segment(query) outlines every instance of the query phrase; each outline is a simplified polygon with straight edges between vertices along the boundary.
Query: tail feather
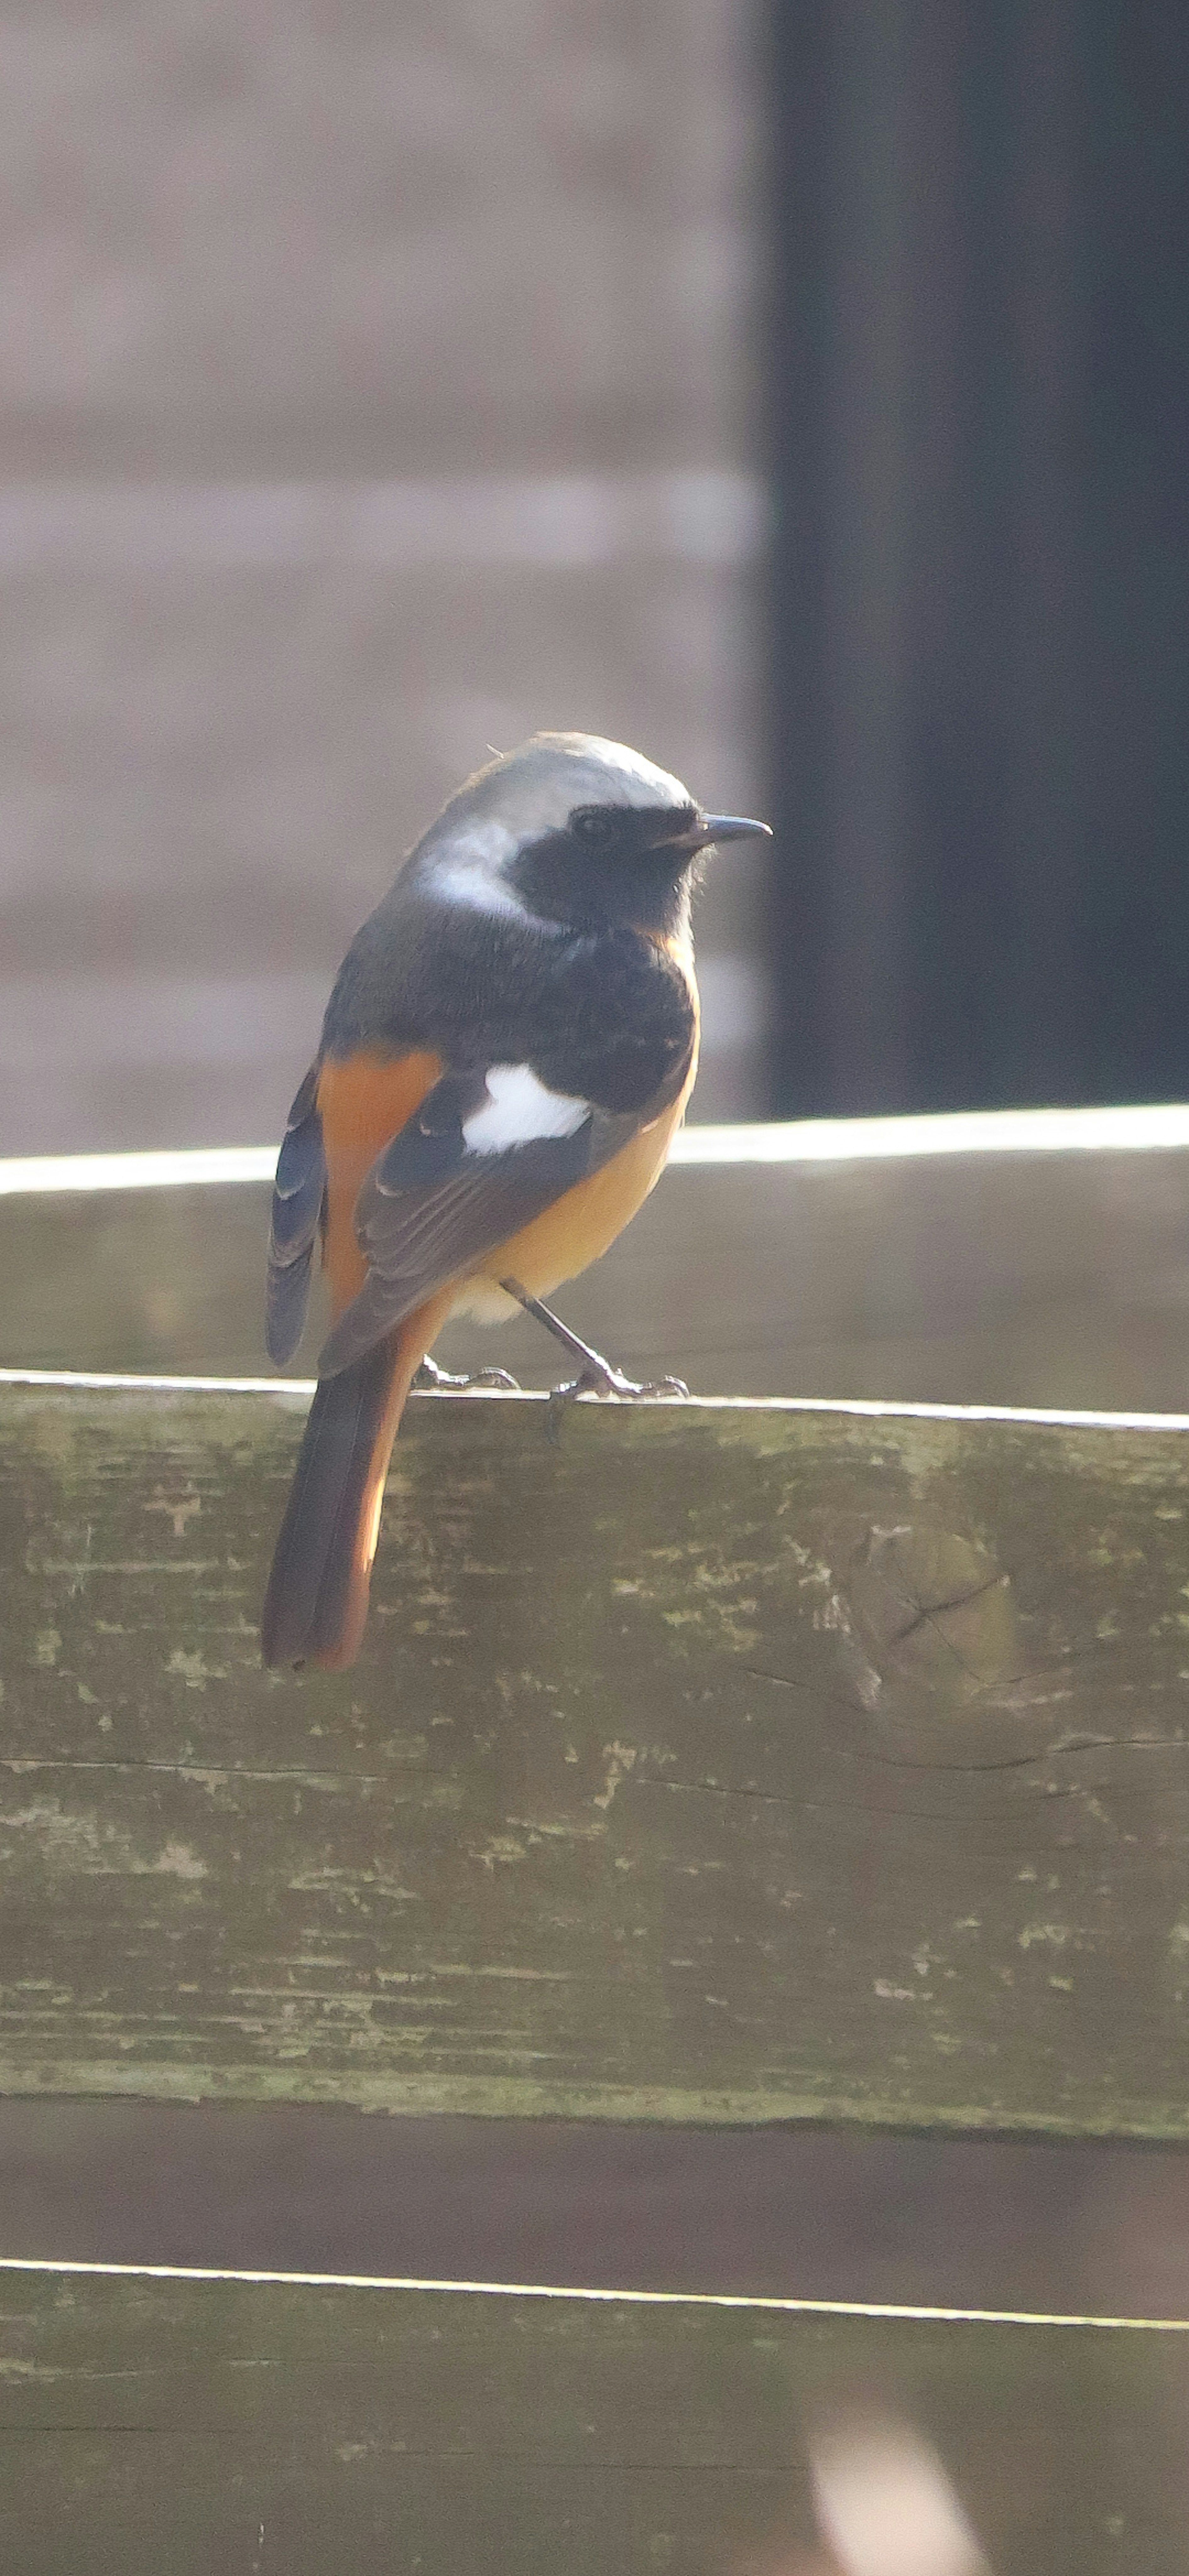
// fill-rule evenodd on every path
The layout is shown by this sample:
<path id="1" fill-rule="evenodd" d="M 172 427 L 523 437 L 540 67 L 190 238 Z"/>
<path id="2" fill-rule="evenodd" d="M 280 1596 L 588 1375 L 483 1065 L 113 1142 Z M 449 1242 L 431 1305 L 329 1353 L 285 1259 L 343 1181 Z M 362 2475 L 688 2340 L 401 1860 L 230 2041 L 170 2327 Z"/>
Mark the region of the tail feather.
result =
<path id="1" fill-rule="evenodd" d="M 392 1445 L 411 1381 L 432 1336 L 425 1314 L 417 1314 L 340 1373 L 319 1382 L 310 1410 L 266 1592 L 262 1618 L 262 1650 L 266 1666 L 312 1660 L 332 1670 L 354 1661 L 365 1623 L 383 1491 Z"/>

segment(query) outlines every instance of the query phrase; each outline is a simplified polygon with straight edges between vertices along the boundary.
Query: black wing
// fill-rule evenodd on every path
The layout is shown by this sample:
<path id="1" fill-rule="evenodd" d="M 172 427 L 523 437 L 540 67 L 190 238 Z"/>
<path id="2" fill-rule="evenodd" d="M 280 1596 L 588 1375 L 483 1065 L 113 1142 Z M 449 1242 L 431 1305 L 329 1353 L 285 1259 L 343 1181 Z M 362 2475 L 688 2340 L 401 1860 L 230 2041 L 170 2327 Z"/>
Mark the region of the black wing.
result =
<path id="1" fill-rule="evenodd" d="M 266 1345 L 270 1358 L 279 1365 L 287 1361 L 298 1347 L 308 1305 L 312 1248 L 325 1214 L 326 1174 L 321 1123 L 316 1099 L 319 1068 L 316 1064 L 303 1080 L 291 1108 L 277 1166 L 273 1195 L 266 1292 Z"/>
<path id="2" fill-rule="evenodd" d="M 499 1152 L 481 1152 L 469 1146 L 463 1130 L 486 1099 L 484 1074 L 446 1075 L 376 1162 L 360 1190 L 355 1229 L 369 1267 L 366 1283 L 335 1325 L 319 1357 L 319 1375 L 333 1375 L 351 1363 L 449 1281 L 469 1275 L 488 1253 L 514 1234 L 623 1147 L 645 1121 L 639 1114 L 611 1114 L 590 1105 L 570 1134 L 532 1137 Z"/>

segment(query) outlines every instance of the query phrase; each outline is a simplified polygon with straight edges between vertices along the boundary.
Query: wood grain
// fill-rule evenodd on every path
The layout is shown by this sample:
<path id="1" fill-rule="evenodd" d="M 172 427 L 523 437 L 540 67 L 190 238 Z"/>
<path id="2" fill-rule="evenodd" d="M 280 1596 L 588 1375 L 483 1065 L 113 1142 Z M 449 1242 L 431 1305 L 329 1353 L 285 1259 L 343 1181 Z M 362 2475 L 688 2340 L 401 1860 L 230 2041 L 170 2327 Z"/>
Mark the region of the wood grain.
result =
<path id="1" fill-rule="evenodd" d="M 416 1398 L 397 1452 L 365 1656 L 352 1676 L 267 1677 L 257 1663 L 257 1598 L 299 1431 L 300 1392 L 66 1383 L 4 1386 L 0 1542 L 7 1571 L 0 1825 L 0 2087 L 11 2090 L 350 2101 L 367 2107 L 726 2121 L 816 2117 L 1177 2138 L 1189 2132 L 1184 2046 L 1189 1678 L 1184 1424 L 1129 1425 L 696 1403 L 571 1409 L 554 1441 L 540 1401 L 494 1396 Z"/>

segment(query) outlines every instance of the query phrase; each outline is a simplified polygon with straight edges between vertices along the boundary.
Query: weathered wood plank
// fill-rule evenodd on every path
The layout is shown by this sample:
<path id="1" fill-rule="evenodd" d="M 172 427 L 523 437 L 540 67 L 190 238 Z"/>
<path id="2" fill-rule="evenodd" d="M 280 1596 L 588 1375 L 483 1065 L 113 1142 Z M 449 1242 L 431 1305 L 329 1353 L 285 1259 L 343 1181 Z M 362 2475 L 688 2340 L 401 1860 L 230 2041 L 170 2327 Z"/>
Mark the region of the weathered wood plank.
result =
<path id="1" fill-rule="evenodd" d="M 351 2101 L 370 2107 L 729 2120 L 819 2116 L 1177 2137 L 1189 2133 L 1185 2048 L 1189 1712 L 1185 1473 L 1189 1427 L 715 1404 L 575 1408 L 554 1443 L 539 1401 L 501 1397 L 415 1398 L 396 1458 L 366 1654 L 352 1676 L 268 1677 L 257 1664 L 256 1600 L 300 1425 L 297 1391 L 62 1383 L 4 1386 L 0 1540 L 6 1572 L 0 1828 L 0 2088 Z"/>
<path id="2" fill-rule="evenodd" d="M 675 1369 L 699 1392 L 1180 1410 L 1189 1393 L 1189 1153 L 1186 1149 L 935 1153 L 829 1163 L 796 1157 L 794 1130 L 786 1162 L 677 1164 L 606 1260 L 564 1292 L 565 1312 L 578 1330 L 640 1372 Z M 0 1193 L 0 1360 L 11 1366 L 257 1373 L 263 1363 L 261 1269 L 269 1188 L 263 1181 L 173 1187 Z M 458 1325 L 442 1347 L 456 1368 L 501 1360 L 529 1385 L 548 1384 L 553 1353 L 537 1329 L 523 1322 L 498 1335 Z"/>
<path id="3" fill-rule="evenodd" d="M 0 2274 L 0 2480 L 9 2563 L 32 2576 L 74 2576 L 81 2566 L 175 2576 L 325 2575 L 386 2576 L 396 2564 L 440 2576 L 466 2571 L 569 2576 L 736 2576 L 791 2567 L 816 2535 L 806 2443 L 866 2389 L 935 2449 L 997 2576 L 1171 2576 L 1182 2568 L 1189 2515 L 1177 2434 L 1189 2388 L 1189 2353 L 1179 2332 L 673 2303 L 236 2278 L 118 2276 L 1 2269 Z"/>

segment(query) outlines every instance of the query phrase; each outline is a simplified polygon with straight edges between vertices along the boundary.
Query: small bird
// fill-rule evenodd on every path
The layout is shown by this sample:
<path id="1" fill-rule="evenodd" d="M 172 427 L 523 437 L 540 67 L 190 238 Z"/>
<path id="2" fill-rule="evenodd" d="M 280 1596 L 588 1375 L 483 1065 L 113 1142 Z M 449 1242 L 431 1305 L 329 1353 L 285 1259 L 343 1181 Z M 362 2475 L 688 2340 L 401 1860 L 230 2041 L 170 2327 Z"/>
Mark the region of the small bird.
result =
<path id="1" fill-rule="evenodd" d="M 543 733 L 476 773 L 447 802 L 349 948 L 330 996 L 317 1057 L 296 1094 L 277 1164 L 268 1265 L 267 1348 L 277 1364 L 289 1359 L 302 1337 L 315 1241 L 320 1236 L 333 1316 L 266 1593 L 261 1631 L 265 1664 L 350 1665 L 362 1639 L 388 1459 L 409 1388 L 420 1372 L 442 1383 L 427 1354 L 448 1317 L 463 1311 L 496 1322 L 526 1306 L 580 1359 L 579 1384 L 607 1393 L 641 1393 L 578 1340 L 541 1301 L 607 1249 L 659 1178 L 696 1074 L 699 1022 L 689 908 L 698 865 L 712 845 L 769 832 L 752 819 L 706 814 L 680 782 L 626 746 L 581 733 Z"/>

